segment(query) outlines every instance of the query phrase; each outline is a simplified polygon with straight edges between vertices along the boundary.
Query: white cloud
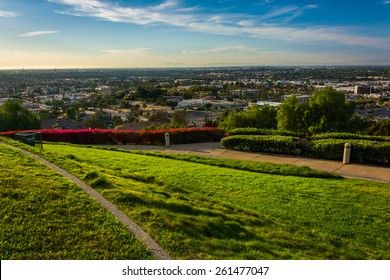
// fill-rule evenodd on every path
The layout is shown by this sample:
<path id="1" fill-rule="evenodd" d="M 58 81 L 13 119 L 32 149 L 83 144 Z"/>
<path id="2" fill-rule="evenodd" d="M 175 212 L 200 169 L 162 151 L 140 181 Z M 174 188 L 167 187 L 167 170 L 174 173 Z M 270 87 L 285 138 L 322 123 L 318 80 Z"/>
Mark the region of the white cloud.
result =
<path id="1" fill-rule="evenodd" d="M 303 14 L 306 10 L 315 9 L 319 7 L 316 5 L 311 4 L 303 7 L 295 6 L 278 7 L 273 9 L 271 12 L 260 17 L 262 19 L 273 19 L 275 18 L 280 20 L 280 19 L 286 22 L 303 15 Z"/>
<path id="2" fill-rule="evenodd" d="M 180 7 L 181 3 L 175 0 L 167 0 L 158 6 L 138 8 L 132 7 L 125 7 L 107 1 L 97 0 L 48 0 L 48 1 L 67 5 L 71 7 L 72 11 L 63 11 L 63 13 L 73 15 L 93 17 L 107 21 L 128 23 L 140 25 L 144 25 L 163 24 L 183 28 L 188 30 L 212 34 L 235 35 L 277 39 L 286 41 L 307 42 L 319 41 L 361 46 L 381 49 L 390 48 L 390 40 L 386 38 L 370 37 L 351 34 L 345 29 L 334 27 L 321 26 L 306 28 L 294 26 L 285 26 L 288 21 L 301 15 L 304 11 L 317 8 L 317 5 L 307 5 L 303 7 L 294 6 L 280 7 L 258 18 L 264 20 L 270 20 L 275 23 L 271 26 L 263 24 L 263 25 L 256 24 L 253 15 L 245 15 L 232 13 L 223 15 L 217 14 L 208 14 L 196 13 L 191 9 L 186 12 Z"/>
<path id="3" fill-rule="evenodd" d="M 51 31 L 36 31 L 24 33 L 19 35 L 21 37 L 33 37 L 40 36 L 44 35 L 53 34 L 59 33 L 59 31 L 53 30 Z"/>
<path id="4" fill-rule="evenodd" d="M 166 0 L 166 1 L 157 6 L 153 7 L 151 7 L 155 10 L 164 10 L 164 9 L 176 7 L 180 5 L 180 1 L 176 0 Z"/>
<path id="5" fill-rule="evenodd" d="M 390 1 L 389 0 L 385 0 L 384 2 L 383 0 L 383 4 L 390 4 Z"/>
<path id="6" fill-rule="evenodd" d="M 13 12 L 0 10 L 0 17 L 4 17 L 8 18 L 17 17 L 17 14 Z"/>
<path id="7" fill-rule="evenodd" d="M 220 23 L 224 21 L 224 18 L 220 15 L 214 15 L 216 16 L 212 16 L 208 19 L 206 20 L 209 22 L 211 22 Z"/>
<path id="8" fill-rule="evenodd" d="M 327 42 L 342 43 L 348 45 L 353 45 L 373 48 L 384 49 L 390 48 L 390 41 L 386 38 L 381 38 L 362 36 L 347 33 L 343 29 L 337 28 L 321 27 L 305 28 L 285 27 L 270 26 L 266 27 L 252 27 L 243 29 L 243 32 L 255 37 L 272 37 L 283 40 L 292 41 L 298 41 Z"/>
<path id="9" fill-rule="evenodd" d="M 213 48 L 209 49 L 199 50 L 185 50 L 181 52 L 186 55 L 197 54 L 213 54 L 231 52 L 236 52 L 240 53 L 249 52 L 258 52 L 262 50 L 256 48 L 252 48 L 242 45 L 237 45 L 235 46 L 230 46 Z"/>
<path id="10" fill-rule="evenodd" d="M 63 11 L 60 13 L 73 15 L 95 17 L 106 21 L 130 23 L 141 25 L 149 25 L 159 23 L 161 23 L 178 26 L 184 26 L 186 21 L 193 20 L 193 18 L 190 14 L 182 14 L 176 11 L 170 11 L 170 8 L 176 7 L 179 2 L 175 1 L 167 1 L 158 6 L 141 8 L 128 7 L 124 7 L 110 3 L 103 2 L 98 0 L 49 0 L 47 1 L 68 5 L 73 7 L 74 11 Z"/>
<path id="11" fill-rule="evenodd" d="M 246 27 L 250 27 L 255 25 L 255 22 L 251 20 L 241 20 L 243 21 L 239 21 L 237 24 L 240 26 Z"/>

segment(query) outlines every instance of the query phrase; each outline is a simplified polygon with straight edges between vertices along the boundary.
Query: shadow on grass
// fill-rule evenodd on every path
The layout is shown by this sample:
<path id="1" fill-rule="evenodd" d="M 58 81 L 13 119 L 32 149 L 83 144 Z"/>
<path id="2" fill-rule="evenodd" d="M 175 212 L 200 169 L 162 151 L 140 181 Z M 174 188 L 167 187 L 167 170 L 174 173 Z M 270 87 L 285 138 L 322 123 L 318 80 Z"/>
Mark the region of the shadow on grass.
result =
<path id="1" fill-rule="evenodd" d="M 252 226 L 264 226 L 266 222 L 257 216 L 256 221 L 253 213 L 251 217 L 246 217 L 238 210 L 240 216 L 228 215 L 225 214 L 220 211 L 216 211 L 205 209 L 200 209 L 188 204 L 177 201 L 166 201 L 151 199 L 148 200 L 134 194 L 126 193 L 117 199 L 118 203 L 128 206 L 142 206 L 151 209 L 159 208 L 170 213 L 175 213 L 177 218 L 175 227 L 180 227 L 180 230 L 193 237 L 203 236 L 224 239 L 235 239 L 248 240 L 257 237 L 245 227 Z"/>

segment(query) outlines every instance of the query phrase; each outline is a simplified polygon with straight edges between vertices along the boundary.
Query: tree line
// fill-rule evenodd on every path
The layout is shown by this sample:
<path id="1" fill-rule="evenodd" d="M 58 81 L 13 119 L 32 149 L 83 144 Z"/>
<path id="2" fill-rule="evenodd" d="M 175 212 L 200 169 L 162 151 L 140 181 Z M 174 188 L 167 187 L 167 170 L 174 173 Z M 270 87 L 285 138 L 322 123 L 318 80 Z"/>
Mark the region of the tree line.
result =
<path id="1" fill-rule="evenodd" d="M 214 124 L 228 131 L 235 128 L 254 127 L 254 128 L 275 129 L 310 134 L 325 132 L 347 132 L 376 135 L 390 135 L 390 120 L 384 120 L 376 122 L 362 118 L 354 114 L 356 106 L 355 102 L 346 102 L 344 93 L 337 91 L 329 86 L 325 88 L 316 90 L 307 103 L 302 103 L 293 95 L 282 102 L 278 109 L 268 106 L 259 107 L 255 106 L 246 111 L 236 112 L 229 110 L 225 111 L 221 119 L 217 120 Z M 35 129 L 40 127 L 40 122 L 38 117 L 35 113 L 31 112 L 19 102 L 15 100 L 7 100 L 4 104 L 0 106 L 0 131 L 21 130 Z M 184 112 L 177 112 L 173 115 L 172 126 L 179 127 L 189 125 Z M 98 127 L 102 122 L 106 123 L 107 116 L 102 112 L 98 113 L 93 118 L 89 119 L 88 127 Z M 155 114 L 150 117 L 150 121 L 160 121 L 163 123 L 168 123 L 168 115 Z"/>
<path id="2" fill-rule="evenodd" d="M 266 105 L 262 107 L 253 107 L 249 110 L 237 113 L 232 111 L 225 112 L 221 120 L 218 121 L 217 125 L 222 128 L 228 130 L 236 128 L 250 127 L 268 129 L 275 129 L 310 134 L 325 132 L 348 132 L 377 135 L 389 135 L 390 131 L 390 120 L 385 120 L 376 122 L 364 119 L 354 114 L 356 106 L 355 102 L 347 102 L 345 98 L 345 94 L 330 87 L 315 90 L 308 103 L 302 103 L 294 96 L 289 97 L 282 102 L 278 109 Z"/>

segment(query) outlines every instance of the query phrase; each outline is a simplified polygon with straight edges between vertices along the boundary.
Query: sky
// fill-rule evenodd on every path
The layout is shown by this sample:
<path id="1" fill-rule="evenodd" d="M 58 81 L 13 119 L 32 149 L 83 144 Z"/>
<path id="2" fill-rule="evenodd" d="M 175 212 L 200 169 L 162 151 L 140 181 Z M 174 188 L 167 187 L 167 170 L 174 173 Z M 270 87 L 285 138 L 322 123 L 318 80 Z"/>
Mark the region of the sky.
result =
<path id="1" fill-rule="evenodd" d="M 390 65 L 390 0 L 326 0 L 293 1 L 281 0 L 202 0 L 198 1 L 188 0 L 0 0 L 0 69 L 25 69 L 82 68 L 209 67 L 242 66 L 306 66 L 329 65 Z"/>

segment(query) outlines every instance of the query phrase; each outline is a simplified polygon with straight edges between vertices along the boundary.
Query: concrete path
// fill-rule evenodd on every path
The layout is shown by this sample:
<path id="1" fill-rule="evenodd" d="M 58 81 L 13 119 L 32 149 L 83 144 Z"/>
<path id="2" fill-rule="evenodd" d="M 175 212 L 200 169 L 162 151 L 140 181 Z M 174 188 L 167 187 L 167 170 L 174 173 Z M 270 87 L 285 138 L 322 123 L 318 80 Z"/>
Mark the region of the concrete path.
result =
<path id="1" fill-rule="evenodd" d="M 99 193 L 85 183 L 66 171 L 50 162 L 42 158 L 37 155 L 16 147 L 8 145 L 4 143 L 0 142 L 0 145 L 4 145 L 11 148 L 15 149 L 26 155 L 31 157 L 37 160 L 56 171 L 71 181 L 82 189 L 86 193 L 90 196 L 113 215 L 114 217 L 118 219 L 120 223 L 124 225 L 127 231 L 134 235 L 137 240 L 144 244 L 151 254 L 159 260 L 172 260 L 172 257 L 156 242 L 139 226 L 124 213 L 120 210 L 112 203 L 105 198 Z"/>
<path id="2" fill-rule="evenodd" d="M 173 145 L 169 147 L 159 146 L 149 146 L 139 145 L 135 146 L 129 145 L 117 145 L 113 147 L 129 150 L 143 150 L 158 151 L 172 153 L 192 154 L 220 158 L 228 158 L 242 160 L 251 160 L 261 162 L 267 162 L 281 164 L 292 164 L 298 166 L 307 166 L 313 169 L 325 171 L 337 174 L 347 178 L 355 178 L 371 180 L 386 183 L 390 183 L 390 168 L 370 165 L 354 164 L 343 164 L 342 162 L 299 157 L 294 156 L 280 155 L 261 153 L 248 152 L 228 150 L 224 149 L 219 142 L 213 142 L 209 143 L 186 144 L 178 145 Z"/>

